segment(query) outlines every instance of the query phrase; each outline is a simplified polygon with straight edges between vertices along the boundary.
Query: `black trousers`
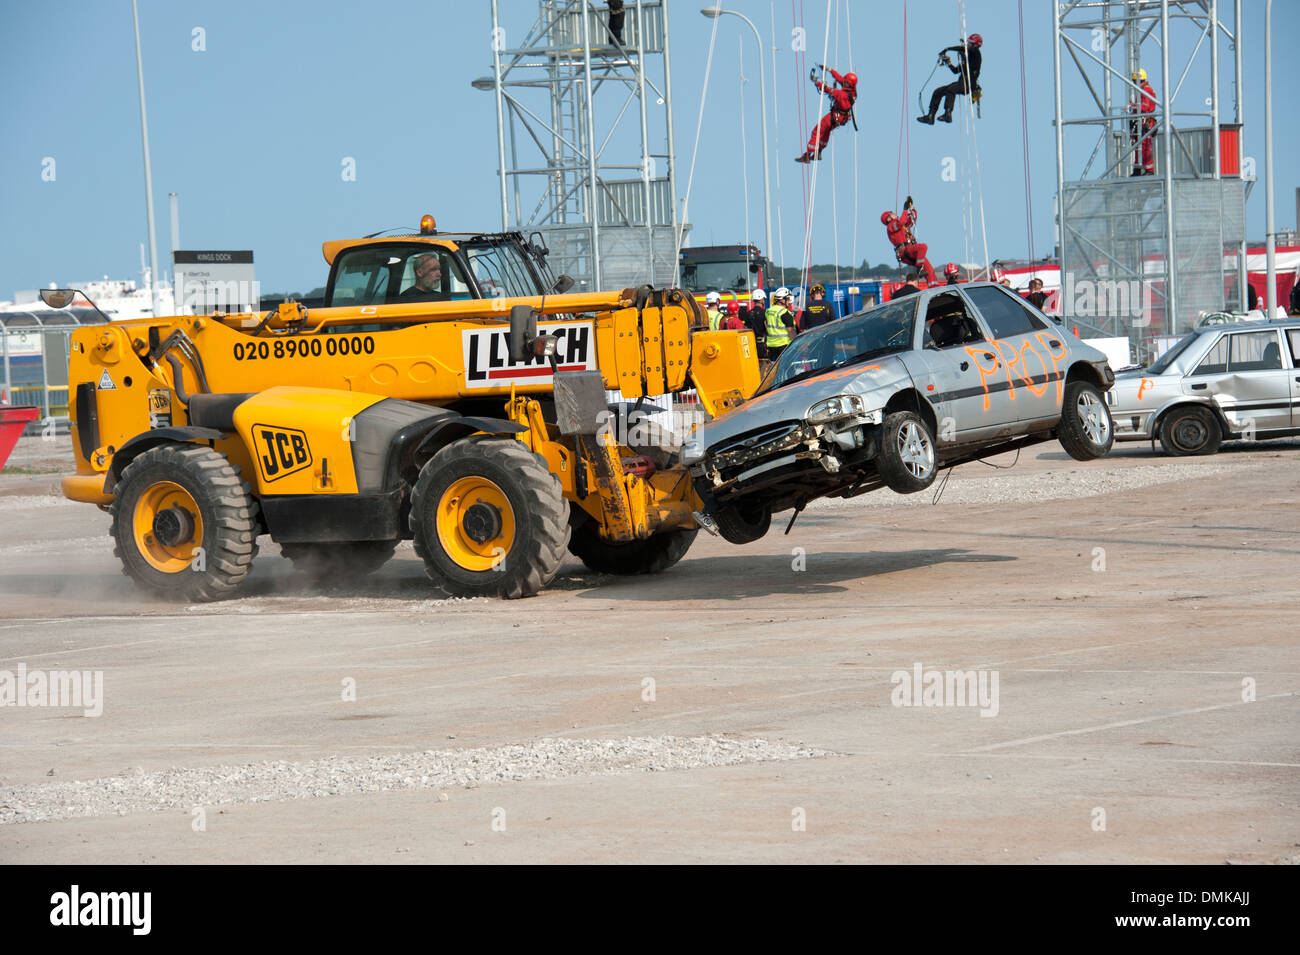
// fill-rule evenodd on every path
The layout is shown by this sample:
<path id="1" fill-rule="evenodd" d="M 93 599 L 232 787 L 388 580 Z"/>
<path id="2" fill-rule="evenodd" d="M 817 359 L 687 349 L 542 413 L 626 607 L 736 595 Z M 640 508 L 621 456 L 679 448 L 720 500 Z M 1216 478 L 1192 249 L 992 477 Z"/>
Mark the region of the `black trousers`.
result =
<path id="1" fill-rule="evenodd" d="M 956 96 L 970 93 L 963 79 L 944 86 L 935 89 L 932 95 L 929 110 L 929 115 L 934 116 L 937 111 L 940 100 L 944 101 L 944 114 L 951 114 L 953 109 Z"/>

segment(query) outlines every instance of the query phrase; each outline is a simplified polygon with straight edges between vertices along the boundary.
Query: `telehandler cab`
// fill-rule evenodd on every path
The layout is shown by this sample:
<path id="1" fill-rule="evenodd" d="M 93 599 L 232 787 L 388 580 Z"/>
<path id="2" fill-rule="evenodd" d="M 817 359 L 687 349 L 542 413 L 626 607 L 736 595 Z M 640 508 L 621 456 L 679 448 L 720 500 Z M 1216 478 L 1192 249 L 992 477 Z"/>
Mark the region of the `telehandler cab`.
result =
<path id="1" fill-rule="evenodd" d="M 657 573 L 681 559 L 695 538 L 701 502 L 672 445 L 681 441 L 647 422 L 643 401 L 694 389 L 705 412 L 715 415 L 738 404 L 758 387 L 759 369 L 751 332 L 708 332 L 700 306 L 686 292 L 648 288 L 558 295 L 537 246 L 509 233 L 489 237 L 437 234 L 428 219 L 420 235 L 326 243 L 329 308 L 286 302 L 265 313 L 154 317 L 83 328 L 72 335 L 69 375 L 76 472 L 61 482 L 66 498 L 98 505 L 112 514 L 111 534 L 125 573 L 148 592 L 179 600 L 213 600 L 234 593 L 249 572 L 261 534 L 269 535 L 298 569 L 333 580 L 359 577 L 380 568 L 403 538 L 411 538 L 430 578 L 450 594 L 519 597 L 537 593 L 552 580 L 569 550 L 593 570 L 615 574 Z M 439 258 L 440 281 L 420 283 L 416 268 L 433 273 L 431 255 Z M 57 306 L 67 292 L 46 290 L 47 303 Z M 624 401 L 608 403 L 606 391 L 618 391 Z"/>

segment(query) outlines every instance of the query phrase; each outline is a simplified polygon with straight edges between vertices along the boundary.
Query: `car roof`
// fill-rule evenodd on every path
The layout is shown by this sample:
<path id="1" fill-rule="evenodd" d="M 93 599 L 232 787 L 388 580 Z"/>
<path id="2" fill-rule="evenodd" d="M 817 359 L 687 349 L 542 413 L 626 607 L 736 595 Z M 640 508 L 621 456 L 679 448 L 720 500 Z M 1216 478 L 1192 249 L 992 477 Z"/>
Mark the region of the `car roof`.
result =
<path id="1" fill-rule="evenodd" d="M 1300 317 L 1293 317 L 1242 322 L 1234 322 L 1203 326 L 1192 330 L 1195 334 L 1202 335 L 1222 331 L 1257 330 L 1300 328 Z"/>

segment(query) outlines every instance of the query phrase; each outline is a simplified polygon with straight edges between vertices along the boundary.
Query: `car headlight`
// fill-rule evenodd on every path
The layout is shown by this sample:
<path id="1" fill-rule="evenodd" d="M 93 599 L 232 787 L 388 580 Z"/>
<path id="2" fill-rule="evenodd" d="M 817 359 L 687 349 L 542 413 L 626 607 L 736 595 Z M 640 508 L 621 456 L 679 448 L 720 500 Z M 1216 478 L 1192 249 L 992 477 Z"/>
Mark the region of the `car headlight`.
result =
<path id="1" fill-rule="evenodd" d="M 812 424 L 818 424 L 851 415 L 862 413 L 864 408 L 863 402 L 860 396 L 852 394 L 842 394 L 818 402 L 810 407 L 806 415 L 806 420 Z"/>

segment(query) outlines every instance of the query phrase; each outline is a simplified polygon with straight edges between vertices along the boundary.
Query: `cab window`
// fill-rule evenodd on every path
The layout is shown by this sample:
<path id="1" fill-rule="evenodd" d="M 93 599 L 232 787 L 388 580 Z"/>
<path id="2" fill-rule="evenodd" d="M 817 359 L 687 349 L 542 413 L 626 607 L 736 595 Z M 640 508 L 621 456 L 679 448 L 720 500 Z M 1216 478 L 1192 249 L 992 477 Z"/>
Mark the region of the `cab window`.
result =
<path id="1" fill-rule="evenodd" d="M 329 302 L 332 306 L 351 307 L 471 298 L 470 288 L 453 254 L 446 249 L 426 244 L 397 245 L 391 244 L 346 250 L 338 257 Z"/>

